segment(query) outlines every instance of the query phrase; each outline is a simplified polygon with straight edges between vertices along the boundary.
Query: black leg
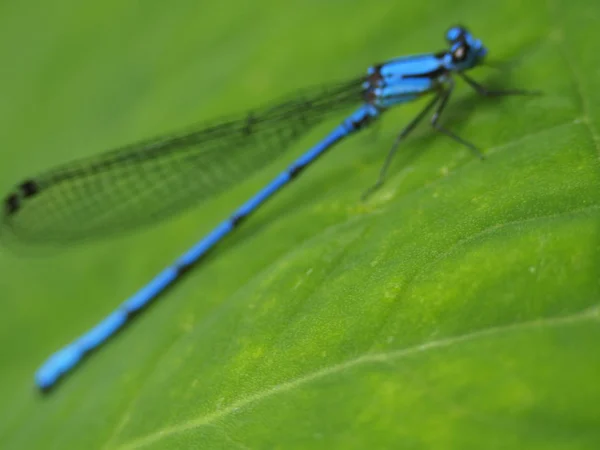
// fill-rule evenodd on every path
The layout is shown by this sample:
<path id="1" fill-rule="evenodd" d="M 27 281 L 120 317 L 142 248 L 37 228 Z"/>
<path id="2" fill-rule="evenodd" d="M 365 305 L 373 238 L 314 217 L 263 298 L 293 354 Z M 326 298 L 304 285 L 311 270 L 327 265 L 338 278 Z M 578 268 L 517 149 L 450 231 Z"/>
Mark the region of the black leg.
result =
<path id="1" fill-rule="evenodd" d="M 401 141 L 408 135 L 433 107 L 440 99 L 443 94 L 437 94 L 415 118 L 400 132 L 393 144 L 380 171 L 379 176 L 375 184 L 365 191 L 362 196 L 362 200 L 365 200 L 383 184 L 388 169 Z"/>
<path id="2" fill-rule="evenodd" d="M 478 148 L 469 142 L 465 140 L 446 128 L 438 124 L 441 114 L 446 106 L 449 99 L 454 88 L 454 82 L 451 77 L 448 81 L 448 88 L 440 94 L 440 101 L 431 120 L 431 125 L 435 130 L 444 134 L 468 148 L 479 158 L 483 161 L 484 156 Z"/>
<path id="3" fill-rule="evenodd" d="M 491 90 L 481 85 L 467 75 L 461 72 L 458 72 L 458 75 L 462 77 L 477 93 L 483 96 L 492 97 L 506 96 L 515 95 L 540 95 L 543 93 L 540 91 L 524 90 L 519 89 L 499 90 Z"/>

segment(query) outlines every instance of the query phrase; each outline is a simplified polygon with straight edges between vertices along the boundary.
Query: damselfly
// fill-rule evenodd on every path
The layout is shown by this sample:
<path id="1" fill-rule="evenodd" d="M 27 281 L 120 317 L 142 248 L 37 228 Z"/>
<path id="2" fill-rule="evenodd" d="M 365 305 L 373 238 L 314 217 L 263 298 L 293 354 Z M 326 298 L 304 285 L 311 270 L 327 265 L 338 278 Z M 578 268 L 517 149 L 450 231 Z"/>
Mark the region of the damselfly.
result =
<path id="1" fill-rule="evenodd" d="M 483 62 L 487 52 L 481 41 L 473 37 L 464 27 L 454 26 L 446 32 L 448 48 L 442 52 L 402 57 L 372 66 L 365 76 L 301 93 L 292 100 L 258 109 L 242 116 L 183 133 L 142 142 L 93 157 L 69 163 L 21 182 L 5 199 L 0 232 L 28 242 L 70 242 L 138 227 L 203 201 L 227 189 L 281 154 L 300 136 L 332 114 L 356 105 L 361 105 L 325 138 L 306 152 L 194 246 L 93 328 L 51 356 L 36 373 L 36 384 L 43 390 L 50 389 L 88 354 L 116 333 L 193 266 L 212 248 L 279 190 L 296 178 L 310 164 L 339 141 L 373 122 L 390 107 L 415 100 L 428 94 L 433 96 L 422 110 L 397 136 L 381 170 L 377 181 L 367 194 L 382 184 L 391 161 L 401 141 L 432 111 L 431 124 L 436 131 L 443 133 L 481 157 L 481 152 L 472 144 L 441 125 L 439 119 L 453 91 L 454 75 L 458 75 L 480 94 L 486 96 L 517 95 L 531 93 L 523 90 L 488 90 L 464 73 Z"/>

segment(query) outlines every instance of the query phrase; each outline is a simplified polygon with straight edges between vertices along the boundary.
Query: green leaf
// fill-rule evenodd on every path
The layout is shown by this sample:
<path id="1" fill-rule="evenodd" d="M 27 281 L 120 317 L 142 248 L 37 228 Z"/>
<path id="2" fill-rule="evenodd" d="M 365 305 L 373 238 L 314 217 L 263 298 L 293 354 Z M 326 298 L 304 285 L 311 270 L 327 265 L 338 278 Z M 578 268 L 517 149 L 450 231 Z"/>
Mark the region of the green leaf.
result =
<path id="1" fill-rule="evenodd" d="M 357 76 L 373 63 L 396 56 L 444 49 L 443 32 L 454 23 L 466 24 L 488 46 L 490 58 L 502 67 L 477 69 L 471 75 L 487 86 L 541 89 L 543 96 L 484 99 L 461 82 L 443 119 L 446 126 L 483 149 L 487 160 L 481 162 L 454 142 L 423 125 L 402 145 L 383 188 L 365 203 L 359 197 L 372 184 L 397 133 L 424 105 L 417 103 L 390 110 L 376 127 L 339 145 L 256 214 L 152 308 L 45 397 L 34 391 L 33 373 L 45 357 L 92 326 L 323 135 L 343 117 L 323 125 L 265 170 L 199 209 L 148 230 L 50 255 L 0 253 L 0 447 L 13 449 L 152 448 L 457 448 L 595 449 L 600 447 L 600 302 L 600 162 L 600 33 L 596 27 L 600 9 L 597 0 L 380 2 L 350 1 L 90 2 L 61 1 L 32 4 L 13 0 L 0 4 L 1 122 L 0 182 L 4 193 L 21 179 L 53 165 L 219 115 L 241 111 L 302 87 Z"/>

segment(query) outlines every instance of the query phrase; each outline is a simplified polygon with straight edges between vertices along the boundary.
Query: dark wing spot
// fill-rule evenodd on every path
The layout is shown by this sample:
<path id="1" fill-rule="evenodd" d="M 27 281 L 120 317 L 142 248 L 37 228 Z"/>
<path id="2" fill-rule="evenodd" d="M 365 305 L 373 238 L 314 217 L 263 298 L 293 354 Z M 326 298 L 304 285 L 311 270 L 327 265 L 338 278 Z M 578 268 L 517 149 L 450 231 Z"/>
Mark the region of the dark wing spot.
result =
<path id="1" fill-rule="evenodd" d="M 19 187 L 24 197 L 30 197 L 38 193 L 39 191 L 39 187 L 35 181 L 31 180 L 26 180 Z"/>
<path id="2" fill-rule="evenodd" d="M 18 195 L 13 193 L 6 198 L 5 203 L 5 211 L 6 215 L 11 215 L 15 213 L 20 207 L 20 199 Z"/>

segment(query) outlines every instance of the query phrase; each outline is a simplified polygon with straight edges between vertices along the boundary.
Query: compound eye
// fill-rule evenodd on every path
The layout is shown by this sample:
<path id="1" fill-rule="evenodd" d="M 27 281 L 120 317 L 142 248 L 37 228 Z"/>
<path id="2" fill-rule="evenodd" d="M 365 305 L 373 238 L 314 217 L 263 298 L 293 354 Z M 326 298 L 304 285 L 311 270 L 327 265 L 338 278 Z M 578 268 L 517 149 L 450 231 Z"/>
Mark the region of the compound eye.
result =
<path id="1" fill-rule="evenodd" d="M 459 25 L 452 27 L 448 30 L 446 34 L 446 38 L 449 43 L 453 43 L 462 40 L 464 40 L 464 36 L 465 36 L 467 32 L 465 28 L 462 26 Z"/>

